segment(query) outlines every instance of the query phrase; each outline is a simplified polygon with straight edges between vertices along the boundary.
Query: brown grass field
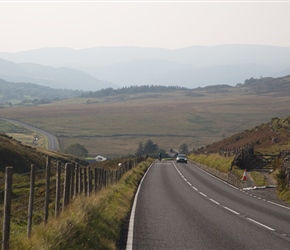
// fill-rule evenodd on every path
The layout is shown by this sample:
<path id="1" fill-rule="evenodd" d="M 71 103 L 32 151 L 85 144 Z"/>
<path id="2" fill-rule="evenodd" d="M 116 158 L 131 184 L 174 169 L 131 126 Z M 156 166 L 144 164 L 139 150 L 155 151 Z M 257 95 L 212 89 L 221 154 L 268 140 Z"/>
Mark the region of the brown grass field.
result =
<path id="1" fill-rule="evenodd" d="M 69 99 L 42 106 L 14 107 L 0 109 L 0 117 L 19 120 L 50 132 L 57 136 L 62 150 L 72 143 L 80 143 L 88 149 L 90 156 L 103 155 L 109 157 L 117 157 L 135 153 L 139 142 L 145 143 L 149 138 L 161 148 L 167 150 L 173 149 L 178 150 L 181 144 L 186 143 L 190 150 L 202 147 L 246 129 L 250 129 L 260 124 L 269 122 L 274 117 L 284 117 L 290 115 L 290 100 L 288 96 L 257 95 L 249 94 L 244 90 L 232 89 L 224 93 L 213 93 L 203 89 L 192 91 L 184 91 L 168 93 L 123 95 L 99 99 L 83 98 Z M 88 99 L 93 100 L 93 104 L 87 104 Z M 202 96 L 194 96 L 197 92 Z"/>

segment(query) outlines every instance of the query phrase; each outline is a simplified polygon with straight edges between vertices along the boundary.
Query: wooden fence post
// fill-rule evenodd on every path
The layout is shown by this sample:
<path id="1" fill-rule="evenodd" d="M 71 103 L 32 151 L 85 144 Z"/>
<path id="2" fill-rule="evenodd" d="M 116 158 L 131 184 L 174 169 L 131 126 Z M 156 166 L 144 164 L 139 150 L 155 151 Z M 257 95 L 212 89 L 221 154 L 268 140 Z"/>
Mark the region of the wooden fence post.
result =
<path id="1" fill-rule="evenodd" d="M 79 193 L 79 165 L 77 162 L 75 165 L 75 172 L 74 170 L 75 174 L 75 181 L 74 192 L 74 196 L 77 196 Z"/>
<path id="2" fill-rule="evenodd" d="M 86 167 L 83 169 L 84 173 L 83 183 L 84 191 L 84 195 L 87 196 L 88 189 L 87 180 L 87 167 Z"/>
<path id="3" fill-rule="evenodd" d="M 94 193 L 97 193 L 98 185 L 98 176 L 97 169 L 95 166 L 94 171 Z"/>
<path id="4" fill-rule="evenodd" d="M 34 201 L 35 183 L 35 165 L 33 164 L 31 165 L 30 182 L 30 190 L 29 199 L 28 214 L 27 231 L 27 238 L 30 238 L 31 236 L 32 225 L 33 209 Z"/>
<path id="5" fill-rule="evenodd" d="M 88 177 L 87 186 L 88 184 L 87 189 L 87 196 L 90 196 L 92 189 L 92 176 L 91 169 L 89 168 L 87 168 Z"/>
<path id="6" fill-rule="evenodd" d="M 97 189 L 98 191 L 101 190 L 102 186 L 102 175 L 101 168 L 97 168 L 97 172 L 98 176 L 97 175 L 98 184 L 96 185 L 98 185 Z"/>
<path id="7" fill-rule="evenodd" d="M 71 164 L 67 163 L 65 165 L 65 180 L 64 187 L 63 208 L 63 212 L 65 208 L 69 203 L 70 197 L 70 183 L 71 173 L 70 175 L 71 169 Z"/>
<path id="8" fill-rule="evenodd" d="M 10 229 L 10 219 L 11 213 L 12 185 L 12 175 L 13 167 L 6 167 L 5 181 L 5 185 L 4 204 L 4 212 L 3 229 L 2 246 L 2 250 L 7 250 L 9 249 Z"/>
<path id="9" fill-rule="evenodd" d="M 44 223 L 47 224 L 48 218 L 49 201 L 50 182 L 50 164 L 51 160 L 49 156 L 47 156 L 46 167 L 46 172 L 45 189 L 45 198 L 44 215 Z"/>
<path id="10" fill-rule="evenodd" d="M 81 166 L 79 169 L 79 194 L 82 194 L 83 192 L 83 169 Z"/>
<path id="11" fill-rule="evenodd" d="M 74 193 L 74 181 L 75 167 L 75 163 L 73 163 L 75 162 L 71 163 L 70 179 L 70 200 L 72 200 Z"/>
<path id="12" fill-rule="evenodd" d="M 100 188 L 101 190 L 104 186 L 104 169 L 102 168 L 99 169 L 100 173 Z"/>
<path id="13" fill-rule="evenodd" d="M 60 203 L 61 187 L 61 163 L 59 160 L 57 163 L 56 181 L 56 195 L 55 204 L 56 202 L 55 207 L 55 217 L 58 217 L 60 209 Z"/>

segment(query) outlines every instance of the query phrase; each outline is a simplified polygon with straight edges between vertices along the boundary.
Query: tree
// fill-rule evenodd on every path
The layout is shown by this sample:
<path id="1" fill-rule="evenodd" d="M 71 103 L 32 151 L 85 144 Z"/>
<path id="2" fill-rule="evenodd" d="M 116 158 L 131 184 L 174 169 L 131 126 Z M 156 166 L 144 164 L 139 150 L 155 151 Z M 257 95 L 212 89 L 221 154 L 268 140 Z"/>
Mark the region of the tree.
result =
<path id="1" fill-rule="evenodd" d="M 144 146 L 144 153 L 146 154 L 150 154 L 155 153 L 158 149 L 158 145 L 153 143 L 154 142 L 150 139 L 148 139 L 148 140 Z"/>
<path id="2" fill-rule="evenodd" d="M 142 156 L 144 153 L 144 147 L 142 142 L 140 142 L 136 151 L 135 156 Z"/>
<path id="3" fill-rule="evenodd" d="M 180 147 L 179 149 L 179 153 L 187 154 L 188 152 L 188 148 L 187 144 L 183 143 Z"/>
<path id="4" fill-rule="evenodd" d="M 70 154 L 81 157 L 87 157 L 88 155 L 88 150 L 82 145 L 78 143 L 74 144 L 72 144 L 67 147 L 64 151 L 65 153 Z"/>

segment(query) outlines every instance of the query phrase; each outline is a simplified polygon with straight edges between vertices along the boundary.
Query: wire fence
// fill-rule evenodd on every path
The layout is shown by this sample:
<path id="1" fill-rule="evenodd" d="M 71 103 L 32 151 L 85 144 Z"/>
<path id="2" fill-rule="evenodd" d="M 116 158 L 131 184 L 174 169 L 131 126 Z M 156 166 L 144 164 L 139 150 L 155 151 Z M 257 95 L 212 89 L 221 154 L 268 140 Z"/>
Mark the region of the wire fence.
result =
<path id="1" fill-rule="evenodd" d="M 0 233 L 2 249 L 5 250 L 9 249 L 9 242 L 11 235 L 18 235 L 26 232 L 28 238 L 31 237 L 33 226 L 42 223 L 46 224 L 51 217 L 58 217 L 61 211 L 65 210 L 73 198 L 79 195 L 89 196 L 94 193 L 96 193 L 106 186 L 117 183 L 126 172 L 133 168 L 146 159 L 146 157 L 140 157 L 120 163 L 117 168 L 113 169 L 87 166 L 87 167 L 82 166 L 75 162 L 63 164 L 59 161 L 52 163 L 50 157 L 47 157 L 46 165 L 45 169 L 38 169 L 36 165 L 31 164 L 31 172 L 22 174 L 13 173 L 13 167 L 10 166 L 6 167 L 5 178 L 0 179 L 0 209 L 0 221 L 3 226 Z"/>

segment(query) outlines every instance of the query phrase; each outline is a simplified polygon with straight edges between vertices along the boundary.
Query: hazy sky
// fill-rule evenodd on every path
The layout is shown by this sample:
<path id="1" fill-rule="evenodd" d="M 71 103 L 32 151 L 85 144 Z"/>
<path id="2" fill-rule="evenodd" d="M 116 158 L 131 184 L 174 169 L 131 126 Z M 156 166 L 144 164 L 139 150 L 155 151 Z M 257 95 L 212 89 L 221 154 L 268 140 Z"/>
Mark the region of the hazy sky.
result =
<path id="1" fill-rule="evenodd" d="M 12 52 L 47 47 L 66 47 L 78 49 L 100 46 L 129 46 L 152 47 L 175 49 L 195 45 L 244 44 L 264 44 L 290 47 L 290 1 L 187 1 L 73 1 L 23 1 L 4 1 L 0 0 L 0 52 Z"/>

